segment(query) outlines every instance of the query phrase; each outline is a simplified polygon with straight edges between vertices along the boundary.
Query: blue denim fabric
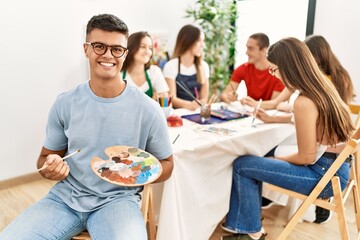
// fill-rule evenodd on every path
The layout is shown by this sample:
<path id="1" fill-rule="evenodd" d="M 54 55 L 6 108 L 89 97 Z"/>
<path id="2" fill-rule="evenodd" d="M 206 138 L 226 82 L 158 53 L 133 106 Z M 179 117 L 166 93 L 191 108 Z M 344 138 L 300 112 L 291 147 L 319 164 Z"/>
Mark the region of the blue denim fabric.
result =
<path id="1" fill-rule="evenodd" d="M 12 240 L 16 239 L 23 240 L 64 240 L 69 239 L 87 228 L 93 240 L 109 240 L 132 239 L 141 240 L 148 239 L 144 222 L 138 203 L 126 200 L 108 204 L 101 208 L 92 212 L 77 212 L 65 205 L 56 195 L 49 193 L 47 196 L 25 211 L 0 233 L 0 240 Z"/>
<path id="2" fill-rule="evenodd" d="M 266 182 L 307 195 L 311 192 L 321 178 L 334 161 L 333 159 L 322 157 L 313 165 L 301 166 L 292 164 L 285 161 L 269 158 L 246 155 L 237 158 L 233 164 L 233 178 L 230 202 L 230 207 L 225 224 L 226 227 L 240 233 L 254 233 L 261 230 L 261 210 L 262 188 L 262 182 Z M 340 178 L 342 190 L 345 187 L 349 179 L 350 169 L 350 164 L 345 162 L 338 171 L 336 175 Z M 331 182 L 329 182 L 318 198 L 328 198 L 333 196 Z"/>

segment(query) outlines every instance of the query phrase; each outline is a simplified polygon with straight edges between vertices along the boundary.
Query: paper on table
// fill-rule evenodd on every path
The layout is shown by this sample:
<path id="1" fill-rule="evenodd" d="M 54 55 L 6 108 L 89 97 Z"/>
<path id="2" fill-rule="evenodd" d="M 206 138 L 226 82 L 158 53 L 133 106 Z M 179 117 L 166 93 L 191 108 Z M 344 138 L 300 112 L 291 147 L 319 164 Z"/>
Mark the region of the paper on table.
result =
<path id="1" fill-rule="evenodd" d="M 245 97 L 247 96 L 247 89 L 246 84 L 244 80 L 242 80 L 238 86 L 236 92 L 238 96 L 237 99 L 240 100 Z"/>

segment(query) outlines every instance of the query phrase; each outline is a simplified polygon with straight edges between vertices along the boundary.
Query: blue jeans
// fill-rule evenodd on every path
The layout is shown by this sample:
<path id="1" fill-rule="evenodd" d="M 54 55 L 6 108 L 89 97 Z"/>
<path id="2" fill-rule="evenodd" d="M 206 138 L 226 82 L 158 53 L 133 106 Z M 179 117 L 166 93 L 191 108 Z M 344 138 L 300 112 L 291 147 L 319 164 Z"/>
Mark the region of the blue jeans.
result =
<path id="1" fill-rule="evenodd" d="M 230 201 L 230 208 L 226 219 L 225 226 L 240 233 L 254 233 L 261 230 L 261 210 L 262 188 L 262 181 L 307 195 L 311 192 L 333 162 L 333 159 L 322 157 L 313 165 L 301 166 L 292 164 L 285 161 L 269 158 L 246 155 L 237 158 L 233 164 L 233 178 Z M 346 161 L 338 171 L 336 175 L 340 178 L 342 190 L 345 187 L 349 179 L 349 172 L 350 164 Z M 329 198 L 333 195 L 330 181 L 318 197 L 321 198 Z"/>
<path id="2" fill-rule="evenodd" d="M 15 239 L 22 240 L 60 240 L 70 239 L 82 231 L 86 228 L 89 232 L 93 240 L 114 240 L 127 239 L 142 240 L 147 239 L 147 235 L 144 221 L 138 203 L 127 200 L 114 202 L 92 212 L 78 212 L 70 208 L 61 201 L 56 195 L 49 193 L 47 196 L 26 210 L 9 225 L 0 235 L 0 240 L 11 240 Z"/>

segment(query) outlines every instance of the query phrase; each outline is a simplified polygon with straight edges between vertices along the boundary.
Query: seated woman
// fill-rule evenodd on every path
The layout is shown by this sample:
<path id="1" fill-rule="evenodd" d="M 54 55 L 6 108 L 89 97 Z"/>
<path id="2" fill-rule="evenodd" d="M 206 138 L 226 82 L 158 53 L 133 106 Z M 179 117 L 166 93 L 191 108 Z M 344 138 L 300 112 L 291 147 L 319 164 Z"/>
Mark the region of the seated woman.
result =
<path id="1" fill-rule="evenodd" d="M 130 35 L 128 39 L 128 54 L 124 62 L 121 75 L 123 79 L 125 79 L 135 84 L 139 88 L 146 94 L 150 97 L 156 100 L 160 97 L 168 97 L 169 88 L 163 75 L 161 70 L 158 66 L 149 64 L 153 53 L 153 44 L 152 40 L 150 36 L 147 32 L 137 32 Z"/>
<path id="2" fill-rule="evenodd" d="M 332 50 L 329 44 L 323 36 L 315 35 L 311 35 L 305 39 L 305 43 L 315 59 L 319 67 L 322 71 L 334 85 L 342 100 L 347 104 L 352 101 L 355 95 L 354 92 L 354 88 L 350 77 L 347 71 L 341 64 Z M 283 102 L 285 98 L 289 96 L 290 91 L 283 91 L 281 94 L 284 98 L 279 97 L 271 101 L 267 101 L 263 102 L 262 107 L 266 109 L 274 108 L 276 106 L 277 109 L 284 110 L 284 105 L 287 109 L 292 110 L 292 102 L 290 99 L 288 104 Z M 292 118 L 292 114 L 289 114 L 273 116 L 268 115 L 264 110 L 259 110 L 258 118 L 267 123 L 274 122 L 291 122 Z M 326 223 L 330 218 L 330 211 L 316 206 L 316 214 L 314 222 L 317 223 Z M 277 196 L 273 195 L 270 191 L 265 191 L 263 195 L 275 201 L 276 201 Z M 246 100 L 248 104 L 256 104 L 256 101 L 252 101 L 252 99 L 247 98 Z M 308 215 L 310 220 L 312 215 Z M 266 202 L 270 203 L 269 201 L 265 199 Z M 285 201 L 284 197 L 282 201 Z"/>
<path id="3" fill-rule="evenodd" d="M 202 59 L 204 44 L 204 33 L 197 27 L 190 25 L 185 25 L 179 32 L 177 38 L 174 52 L 171 60 L 164 65 L 163 73 L 170 89 L 170 94 L 172 97 L 172 103 L 174 108 L 185 108 L 191 110 L 197 109 L 200 105 L 193 98 L 197 98 L 201 103 L 205 103 L 208 99 L 209 91 L 209 65 L 204 61 Z M 177 85 L 181 83 L 181 87 Z"/>
<path id="4" fill-rule="evenodd" d="M 340 97 L 335 88 L 318 67 L 311 53 L 304 43 L 294 38 L 287 38 L 279 41 L 270 47 L 268 57 L 273 74 L 282 79 L 287 88 L 291 91 L 299 90 L 299 95 L 294 102 L 294 114 L 298 151 L 290 155 L 275 158 L 252 156 L 240 156 L 234 162 L 233 179 L 230 202 L 230 208 L 223 229 L 239 233 L 239 239 L 265 239 L 261 224 L 261 199 L 263 182 L 269 183 L 304 194 L 309 194 L 328 169 L 334 159 L 328 153 L 338 153 L 342 150 L 343 142 L 348 141 L 354 130 L 350 115 L 347 106 Z M 337 173 L 340 178 L 342 189 L 346 185 L 349 178 L 350 164 L 345 161 Z M 318 197 L 328 198 L 333 195 L 330 182 Z"/>

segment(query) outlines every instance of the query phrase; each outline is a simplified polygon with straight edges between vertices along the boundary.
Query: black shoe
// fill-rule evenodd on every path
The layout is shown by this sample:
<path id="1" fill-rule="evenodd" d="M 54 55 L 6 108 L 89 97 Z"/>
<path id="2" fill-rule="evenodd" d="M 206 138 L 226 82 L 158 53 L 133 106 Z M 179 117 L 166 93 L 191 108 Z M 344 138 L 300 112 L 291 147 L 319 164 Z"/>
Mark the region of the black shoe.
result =
<path id="1" fill-rule="evenodd" d="M 332 212 L 329 210 L 322 208 L 318 206 L 316 206 L 316 212 L 315 210 L 316 215 L 316 219 L 315 219 L 314 223 L 323 224 L 327 222 L 331 219 Z"/>
<path id="2" fill-rule="evenodd" d="M 260 208 L 265 209 L 267 209 L 274 205 L 275 203 L 272 201 L 264 197 L 262 197 L 262 207 Z"/>

